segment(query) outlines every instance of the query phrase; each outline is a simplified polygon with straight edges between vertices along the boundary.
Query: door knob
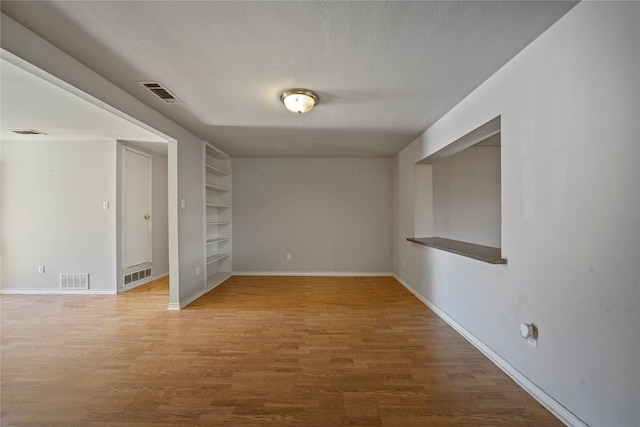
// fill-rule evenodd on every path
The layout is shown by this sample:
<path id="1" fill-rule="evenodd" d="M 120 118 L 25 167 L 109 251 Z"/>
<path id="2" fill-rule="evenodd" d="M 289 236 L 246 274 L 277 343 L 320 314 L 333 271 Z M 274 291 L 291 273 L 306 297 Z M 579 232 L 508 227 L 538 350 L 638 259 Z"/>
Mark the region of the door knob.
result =
<path id="1" fill-rule="evenodd" d="M 149 218 L 150 220 L 150 215 L 147 214 L 143 217 L 148 220 Z"/>

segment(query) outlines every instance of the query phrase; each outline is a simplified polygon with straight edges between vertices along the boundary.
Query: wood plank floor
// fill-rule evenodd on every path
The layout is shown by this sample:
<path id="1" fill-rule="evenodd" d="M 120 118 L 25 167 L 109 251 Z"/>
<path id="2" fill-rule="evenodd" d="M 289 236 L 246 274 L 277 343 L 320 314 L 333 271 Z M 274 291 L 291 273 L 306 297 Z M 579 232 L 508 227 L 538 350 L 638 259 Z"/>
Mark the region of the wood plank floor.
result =
<path id="1" fill-rule="evenodd" d="M 128 294 L 137 294 L 141 293 L 148 294 L 165 295 L 169 295 L 170 291 L 169 286 L 169 276 L 167 275 L 152 281 L 146 284 L 137 287 L 130 290 L 125 293 Z"/>
<path id="2" fill-rule="evenodd" d="M 248 277 L 235 276 L 182 311 L 167 311 L 167 296 L 142 293 L 113 296 L 46 296 L 2 295 L 1 426 L 310 426 L 560 426 L 559 421 L 392 278 Z"/>

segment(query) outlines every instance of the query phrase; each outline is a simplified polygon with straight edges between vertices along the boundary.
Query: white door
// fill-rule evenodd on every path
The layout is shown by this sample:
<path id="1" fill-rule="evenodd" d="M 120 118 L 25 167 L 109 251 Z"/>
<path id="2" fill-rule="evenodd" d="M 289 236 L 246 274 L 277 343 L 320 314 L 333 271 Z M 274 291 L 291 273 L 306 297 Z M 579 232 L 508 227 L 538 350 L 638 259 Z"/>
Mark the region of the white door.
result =
<path id="1" fill-rule="evenodd" d="M 151 156 L 145 153 L 126 147 L 124 151 L 123 186 L 123 210 L 124 214 L 123 223 L 124 268 L 152 262 L 151 251 Z"/>

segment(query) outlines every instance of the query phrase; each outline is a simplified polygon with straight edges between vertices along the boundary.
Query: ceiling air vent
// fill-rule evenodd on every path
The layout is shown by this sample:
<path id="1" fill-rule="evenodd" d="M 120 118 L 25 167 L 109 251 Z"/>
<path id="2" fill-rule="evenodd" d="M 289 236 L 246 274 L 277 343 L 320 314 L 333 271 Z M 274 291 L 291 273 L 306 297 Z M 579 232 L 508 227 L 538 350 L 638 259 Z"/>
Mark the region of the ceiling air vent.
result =
<path id="1" fill-rule="evenodd" d="M 177 98 L 164 86 L 158 82 L 138 82 L 142 85 L 157 96 L 164 102 L 168 104 L 182 104 L 184 103 Z"/>
<path id="2" fill-rule="evenodd" d="M 31 129 L 20 129 L 16 130 L 12 130 L 11 132 L 12 132 L 19 135 L 47 135 L 46 133 Z"/>

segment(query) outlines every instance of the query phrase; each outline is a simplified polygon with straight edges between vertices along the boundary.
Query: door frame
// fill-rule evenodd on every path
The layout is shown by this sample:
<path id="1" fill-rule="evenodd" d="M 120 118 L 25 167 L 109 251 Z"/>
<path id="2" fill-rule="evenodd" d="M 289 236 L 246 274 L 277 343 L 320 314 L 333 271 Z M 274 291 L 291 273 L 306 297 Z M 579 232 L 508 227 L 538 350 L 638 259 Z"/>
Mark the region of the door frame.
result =
<path id="1" fill-rule="evenodd" d="M 121 178 L 120 192 L 121 208 L 119 212 L 122 224 L 121 231 L 121 240 L 120 251 L 122 262 L 122 267 L 119 273 L 119 281 L 124 279 L 121 278 L 128 273 L 153 267 L 153 222 L 154 216 L 152 211 L 153 209 L 153 156 L 149 153 L 132 146 L 122 143 L 122 159 L 119 174 Z M 148 222 L 149 242 L 149 261 L 131 266 L 125 266 L 125 252 L 126 240 L 124 223 L 124 219 L 126 207 L 125 197 L 126 185 L 126 176 L 125 159 L 127 151 L 147 157 L 149 162 L 148 179 L 149 184 L 148 203 L 150 218 Z M 120 287 L 123 289 L 126 287 L 123 280 Z M 126 286 L 130 289 L 136 286 Z M 136 285 L 144 284 L 141 282 Z"/>

